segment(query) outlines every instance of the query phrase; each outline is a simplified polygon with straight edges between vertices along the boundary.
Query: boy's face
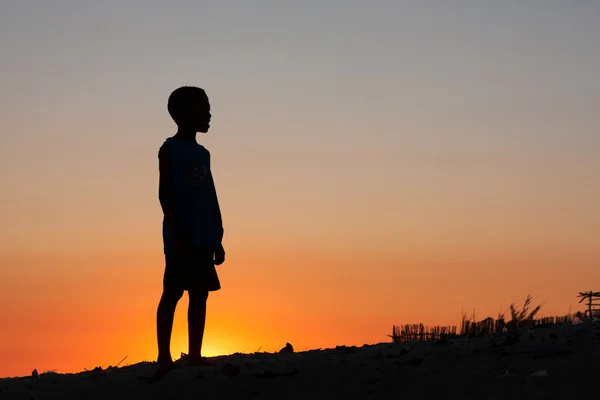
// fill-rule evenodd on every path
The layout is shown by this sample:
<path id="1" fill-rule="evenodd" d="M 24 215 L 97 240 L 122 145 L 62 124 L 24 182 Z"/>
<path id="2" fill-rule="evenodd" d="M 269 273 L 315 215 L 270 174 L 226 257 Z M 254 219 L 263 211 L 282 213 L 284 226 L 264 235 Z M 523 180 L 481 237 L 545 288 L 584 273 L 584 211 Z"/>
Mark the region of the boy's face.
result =
<path id="1" fill-rule="evenodd" d="M 206 133 L 209 130 L 211 117 L 209 99 L 206 97 L 194 104 L 191 109 L 190 118 L 190 125 L 198 132 Z"/>

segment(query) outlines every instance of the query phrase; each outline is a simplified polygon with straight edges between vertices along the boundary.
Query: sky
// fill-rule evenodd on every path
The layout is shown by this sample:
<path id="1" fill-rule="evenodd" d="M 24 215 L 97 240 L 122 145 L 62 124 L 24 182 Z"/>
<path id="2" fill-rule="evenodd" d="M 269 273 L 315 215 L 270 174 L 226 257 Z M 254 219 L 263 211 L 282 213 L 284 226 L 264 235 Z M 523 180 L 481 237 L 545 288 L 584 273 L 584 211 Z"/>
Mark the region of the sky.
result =
<path id="1" fill-rule="evenodd" d="M 6 0 L 0 3 L 0 317 L 0 376 L 22 376 L 37 371 L 75 372 L 96 367 L 156 358 L 155 314 L 162 287 L 164 264 L 161 233 L 162 213 L 158 200 L 158 148 L 176 129 L 165 108 L 170 91 L 185 84 L 203 87 L 210 98 L 213 116 L 209 133 L 197 139 L 211 151 L 213 172 L 223 213 L 227 261 L 218 268 L 223 289 L 210 295 L 203 353 L 208 356 L 238 352 L 276 351 L 290 341 L 297 350 L 386 342 L 394 324 L 459 325 L 462 311 L 492 318 L 531 292 L 546 317 L 583 309 L 576 296 L 581 291 L 600 290 L 600 157 L 600 24 L 599 1 L 423 1 L 375 0 L 231 1 Z M 177 308 L 172 347 L 174 357 L 187 350 L 186 295 Z"/>

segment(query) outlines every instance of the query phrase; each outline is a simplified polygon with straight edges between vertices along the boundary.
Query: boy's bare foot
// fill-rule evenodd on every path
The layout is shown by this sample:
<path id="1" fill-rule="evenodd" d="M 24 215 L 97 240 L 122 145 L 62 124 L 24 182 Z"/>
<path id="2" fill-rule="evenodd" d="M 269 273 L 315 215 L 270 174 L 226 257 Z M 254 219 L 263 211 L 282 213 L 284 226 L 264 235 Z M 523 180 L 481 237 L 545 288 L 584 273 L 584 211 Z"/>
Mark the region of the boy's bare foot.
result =
<path id="1" fill-rule="evenodd" d="M 184 365 L 193 367 L 198 366 L 214 366 L 217 364 L 216 363 L 204 357 L 198 356 L 191 356 L 184 353 L 182 353 L 180 359 L 176 362 L 180 363 L 184 364 Z"/>
<path id="2" fill-rule="evenodd" d="M 165 357 L 159 356 L 157 359 L 156 364 L 157 364 L 162 367 L 169 367 L 173 365 L 174 363 L 171 357 Z"/>

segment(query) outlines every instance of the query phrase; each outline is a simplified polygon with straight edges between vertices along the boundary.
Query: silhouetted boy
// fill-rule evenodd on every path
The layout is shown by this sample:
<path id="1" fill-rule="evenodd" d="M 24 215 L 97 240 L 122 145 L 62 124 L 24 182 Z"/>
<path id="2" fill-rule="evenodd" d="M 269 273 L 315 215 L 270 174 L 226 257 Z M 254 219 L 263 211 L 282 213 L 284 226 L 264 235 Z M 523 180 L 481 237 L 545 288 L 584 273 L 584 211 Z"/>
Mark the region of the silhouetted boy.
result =
<path id="1" fill-rule="evenodd" d="M 220 284 L 215 266 L 224 263 L 225 253 L 222 244 L 223 230 L 220 209 L 210 166 L 210 152 L 196 142 L 196 132 L 208 132 L 211 117 L 209 100 L 204 90 L 196 87 L 181 87 L 172 92 L 168 101 L 168 111 L 178 127 L 177 133 L 166 140 L 159 150 L 159 198 L 164 213 L 163 226 L 163 237 L 165 261 L 162 296 L 157 311 L 158 364 L 164 367 L 174 366 L 170 351 L 170 342 L 176 305 L 186 289 L 189 296 L 188 319 L 188 355 L 182 359 L 189 365 L 205 365 L 211 363 L 200 356 L 205 325 L 206 305 L 209 291 L 220 290 Z"/>

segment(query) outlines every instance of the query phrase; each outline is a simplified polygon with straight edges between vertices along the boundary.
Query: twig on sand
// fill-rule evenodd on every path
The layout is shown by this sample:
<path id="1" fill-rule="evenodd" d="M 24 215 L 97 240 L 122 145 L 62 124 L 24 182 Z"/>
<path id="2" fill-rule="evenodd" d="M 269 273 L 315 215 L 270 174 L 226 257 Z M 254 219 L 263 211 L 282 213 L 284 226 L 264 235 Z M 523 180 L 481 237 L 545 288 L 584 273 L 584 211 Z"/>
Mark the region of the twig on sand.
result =
<path id="1" fill-rule="evenodd" d="M 261 345 L 258 350 L 257 349 L 255 353 L 257 353 L 261 350 L 263 346 Z"/>
<path id="2" fill-rule="evenodd" d="M 121 363 L 126 359 L 129 357 L 127 356 L 126 356 L 114 367 L 117 368 L 118 368 Z"/>

